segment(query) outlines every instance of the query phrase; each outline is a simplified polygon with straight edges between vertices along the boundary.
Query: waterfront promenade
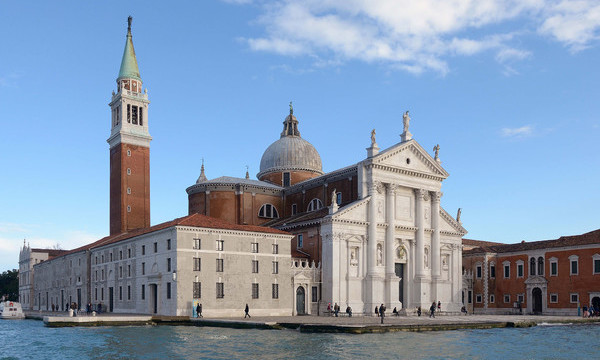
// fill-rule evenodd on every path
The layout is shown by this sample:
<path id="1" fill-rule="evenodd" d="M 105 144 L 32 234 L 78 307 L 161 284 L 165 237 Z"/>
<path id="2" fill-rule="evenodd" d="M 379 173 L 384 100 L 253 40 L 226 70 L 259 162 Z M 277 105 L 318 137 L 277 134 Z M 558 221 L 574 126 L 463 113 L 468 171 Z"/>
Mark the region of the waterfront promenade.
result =
<path id="1" fill-rule="evenodd" d="M 282 329 L 292 329 L 304 332 L 372 333 L 396 331 L 435 331 L 465 329 L 482 329 L 512 327 L 528 327 L 544 324 L 600 323 L 598 318 L 589 319 L 573 316 L 504 315 L 439 315 L 435 318 L 410 316 L 385 316 L 383 325 L 380 318 L 373 316 L 336 317 L 332 316 L 300 316 L 278 317 L 254 317 L 244 320 L 242 311 L 239 317 L 225 318 L 209 318 L 170 317 L 133 314 L 100 314 L 96 316 L 81 315 L 77 317 L 70 317 L 65 313 L 26 312 L 28 318 L 43 320 L 46 326 L 53 327 L 76 326 L 107 326 L 130 325 L 180 325 L 237 328 Z"/>

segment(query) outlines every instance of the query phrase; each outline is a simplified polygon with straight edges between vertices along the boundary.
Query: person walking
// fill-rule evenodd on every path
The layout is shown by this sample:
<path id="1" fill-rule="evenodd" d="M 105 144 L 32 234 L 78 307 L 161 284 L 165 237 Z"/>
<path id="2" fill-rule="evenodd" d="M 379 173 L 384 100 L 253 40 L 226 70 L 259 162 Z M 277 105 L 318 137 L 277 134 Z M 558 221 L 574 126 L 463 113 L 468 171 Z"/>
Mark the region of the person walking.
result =
<path id="1" fill-rule="evenodd" d="M 340 308 L 338 304 L 337 305 L 337 301 L 334 305 L 334 311 L 335 317 L 338 317 L 338 315 Z"/>
<path id="2" fill-rule="evenodd" d="M 417 311 L 417 315 L 420 317 L 422 313 L 422 311 L 421 306 L 418 306 Z"/>
<path id="3" fill-rule="evenodd" d="M 375 311 L 376 316 L 379 317 L 379 308 L 380 307 L 376 306 L 374 311 Z"/>
<path id="4" fill-rule="evenodd" d="M 428 317 L 432 318 L 431 317 L 435 318 L 435 315 L 436 305 L 435 301 L 434 301 L 431 306 L 430 309 L 430 316 Z"/>
<path id="5" fill-rule="evenodd" d="M 438 315 L 440 312 L 441 314 L 441 301 L 438 301 L 437 306 Z"/>
<path id="6" fill-rule="evenodd" d="M 245 314 L 244 318 L 248 317 L 251 318 L 251 316 L 249 314 L 249 308 L 248 304 L 246 304 L 245 308 L 244 312 L 245 310 Z"/>
<path id="7" fill-rule="evenodd" d="M 197 318 L 200 318 L 204 317 L 202 315 L 202 304 L 200 303 L 198 303 L 196 307 L 196 310 Z"/>
<path id="8" fill-rule="evenodd" d="M 381 320 L 381 324 L 385 323 L 384 322 L 385 312 L 386 308 L 382 303 L 379 308 L 379 311 Z"/>

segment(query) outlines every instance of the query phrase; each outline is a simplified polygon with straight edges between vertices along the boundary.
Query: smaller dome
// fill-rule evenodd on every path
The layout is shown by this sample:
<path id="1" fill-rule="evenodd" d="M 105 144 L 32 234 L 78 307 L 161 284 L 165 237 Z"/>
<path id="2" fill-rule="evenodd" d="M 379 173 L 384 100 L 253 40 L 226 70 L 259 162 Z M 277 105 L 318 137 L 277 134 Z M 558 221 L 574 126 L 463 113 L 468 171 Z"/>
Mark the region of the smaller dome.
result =
<path id="1" fill-rule="evenodd" d="M 298 128 L 298 120 L 293 114 L 293 108 L 290 102 L 290 113 L 285 119 L 283 123 L 284 127 L 280 139 L 271 144 L 265 151 L 261 159 L 260 168 L 260 172 L 256 175 L 259 179 L 266 174 L 275 172 L 292 171 L 304 171 L 313 172 L 320 175 L 323 174 L 321 158 L 314 146 L 307 141 L 301 138 Z"/>

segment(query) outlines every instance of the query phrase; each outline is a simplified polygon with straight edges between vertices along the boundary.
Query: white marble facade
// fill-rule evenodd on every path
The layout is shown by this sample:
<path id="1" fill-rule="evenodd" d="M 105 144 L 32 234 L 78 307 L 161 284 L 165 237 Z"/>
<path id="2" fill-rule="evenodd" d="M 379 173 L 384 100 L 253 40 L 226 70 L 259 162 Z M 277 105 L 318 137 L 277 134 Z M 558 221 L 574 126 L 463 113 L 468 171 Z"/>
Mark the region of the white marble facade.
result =
<path id="1" fill-rule="evenodd" d="M 329 302 L 351 307 L 355 313 L 372 313 L 375 307 L 383 303 L 390 312 L 395 307 L 411 314 L 419 305 L 426 311 L 433 301 L 442 301 L 442 310 L 459 312 L 462 305 L 461 298 L 462 238 L 467 231 L 440 207 L 441 183 L 449 174 L 441 167 L 439 160 L 433 158 L 414 140 L 407 140 L 381 152 L 373 146 L 367 150 L 370 157 L 358 164 L 359 200 L 337 210 L 322 221 L 323 253 L 322 274 L 324 307 Z"/>

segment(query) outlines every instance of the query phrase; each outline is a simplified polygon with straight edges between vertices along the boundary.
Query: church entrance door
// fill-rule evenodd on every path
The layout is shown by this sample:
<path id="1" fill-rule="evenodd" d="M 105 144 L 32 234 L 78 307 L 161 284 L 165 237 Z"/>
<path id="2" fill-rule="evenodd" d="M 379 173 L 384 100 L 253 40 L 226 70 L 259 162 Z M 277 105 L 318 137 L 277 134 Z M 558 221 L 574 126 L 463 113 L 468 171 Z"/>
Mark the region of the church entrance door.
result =
<path id="1" fill-rule="evenodd" d="M 400 263 L 395 263 L 395 275 L 399 277 L 400 278 L 399 283 L 399 298 L 398 300 L 402 303 L 404 308 L 405 303 L 404 300 L 404 294 L 403 290 L 404 286 L 403 287 L 404 268 L 404 264 Z"/>
<path id="2" fill-rule="evenodd" d="M 113 312 L 114 302 L 114 289 L 113 287 L 109 287 L 109 312 Z"/>
<path id="3" fill-rule="evenodd" d="M 305 313 L 305 292 L 304 288 L 301 286 L 297 288 L 296 295 L 296 311 L 298 315 L 304 315 Z"/>
<path id="4" fill-rule="evenodd" d="M 156 284 L 150 284 L 150 298 L 149 296 L 150 304 L 150 308 L 152 312 L 152 313 L 156 314 L 157 312 L 158 295 L 157 286 Z"/>
<path id="5" fill-rule="evenodd" d="M 536 287 L 532 291 L 533 304 L 532 310 L 534 314 L 541 314 L 542 312 L 542 293 L 541 289 Z"/>

